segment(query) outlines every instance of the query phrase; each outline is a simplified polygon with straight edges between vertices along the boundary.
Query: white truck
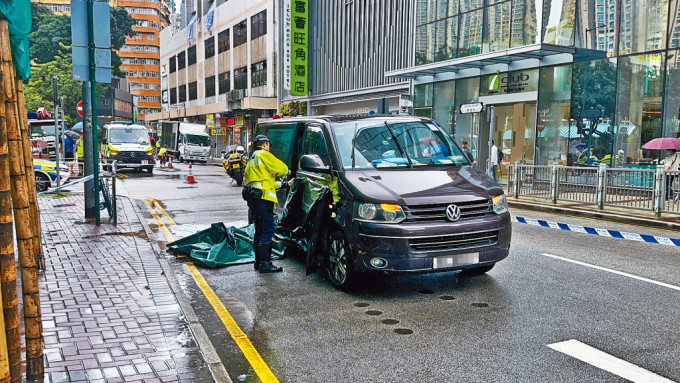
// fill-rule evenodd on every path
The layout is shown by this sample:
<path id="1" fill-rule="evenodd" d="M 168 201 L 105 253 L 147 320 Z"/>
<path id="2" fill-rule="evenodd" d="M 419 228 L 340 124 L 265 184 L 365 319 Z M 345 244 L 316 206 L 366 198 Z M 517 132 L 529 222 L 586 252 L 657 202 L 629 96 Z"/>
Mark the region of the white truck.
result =
<path id="1" fill-rule="evenodd" d="M 190 123 L 174 121 L 161 121 L 162 132 L 161 137 L 161 145 L 167 148 L 168 152 L 176 159 L 180 162 L 188 161 L 195 162 L 207 162 L 209 158 L 211 146 L 210 141 L 210 136 L 206 132 L 206 126 L 201 124 Z"/>

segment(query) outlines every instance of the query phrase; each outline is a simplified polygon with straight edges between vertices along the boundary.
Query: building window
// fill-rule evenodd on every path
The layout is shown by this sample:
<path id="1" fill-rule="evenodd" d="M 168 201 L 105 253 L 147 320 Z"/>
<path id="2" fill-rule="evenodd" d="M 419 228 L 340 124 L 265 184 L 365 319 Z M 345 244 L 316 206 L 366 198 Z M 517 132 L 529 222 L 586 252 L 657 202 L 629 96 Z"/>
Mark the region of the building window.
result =
<path id="1" fill-rule="evenodd" d="M 178 102 L 181 103 L 185 102 L 186 100 L 186 86 L 184 85 L 180 85 L 178 89 Z"/>
<path id="2" fill-rule="evenodd" d="M 142 34 L 140 33 L 136 33 L 136 38 L 137 40 L 141 40 L 142 38 Z"/>
<path id="3" fill-rule="evenodd" d="M 262 61 L 254 64 L 251 67 L 251 87 L 254 87 L 266 85 L 267 81 L 267 68 L 266 61 Z"/>
<path id="4" fill-rule="evenodd" d="M 176 72 L 177 67 L 176 62 L 176 56 L 172 56 L 169 60 L 169 72 L 172 73 Z"/>
<path id="5" fill-rule="evenodd" d="M 187 50 L 188 64 L 190 66 L 196 64 L 196 46 L 192 46 Z"/>
<path id="6" fill-rule="evenodd" d="M 251 19 L 251 41 L 266 34 L 267 33 L 266 18 L 266 10 L 254 15 Z"/>
<path id="7" fill-rule="evenodd" d="M 186 53 L 184 52 L 182 52 L 177 55 L 177 69 L 180 70 L 184 69 L 186 66 L 186 60 L 185 62 Z"/>
<path id="8" fill-rule="evenodd" d="M 197 82 L 191 82 L 193 83 L 189 83 L 189 100 L 195 100 L 198 98 L 197 89 Z"/>
<path id="9" fill-rule="evenodd" d="M 241 45 L 247 42 L 247 21 L 245 20 L 233 26 L 234 34 L 234 47 L 240 46 Z"/>
<path id="10" fill-rule="evenodd" d="M 151 33 L 148 33 L 147 35 L 147 39 L 150 40 L 155 40 L 155 34 Z"/>
<path id="11" fill-rule="evenodd" d="M 230 49 L 229 29 L 226 29 L 218 34 L 218 53 L 222 53 Z"/>
<path id="12" fill-rule="evenodd" d="M 215 52 L 214 42 L 215 40 L 214 36 L 205 40 L 204 44 L 205 54 L 205 58 L 209 58 L 214 56 Z"/>
<path id="13" fill-rule="evenodd" d="M 205 79 L 205 97 L 210 97 L 215 96 L 215 76 L 210 76 Z"/>
<path id="14" fill-rule="evenodd" d="M 234 89 L 246 89 L 247 87 L 247 67 L 241 67 L 243 68 L 238 68 L 234 70 Z"/>
<path id="15" fill-rule="evenodd" d="M 170 91 L 170 104 L 176 104 L 177 102 L 177 89 L 175 88 L 171 88 Z"/>
<path id="16" fill-rule="evenodd" d="M 224 94 L 230 91 L 230 78 L 228 70 L 227 72 L 220 73 L 218 78 L 219 84 L 219 94 Z"/>

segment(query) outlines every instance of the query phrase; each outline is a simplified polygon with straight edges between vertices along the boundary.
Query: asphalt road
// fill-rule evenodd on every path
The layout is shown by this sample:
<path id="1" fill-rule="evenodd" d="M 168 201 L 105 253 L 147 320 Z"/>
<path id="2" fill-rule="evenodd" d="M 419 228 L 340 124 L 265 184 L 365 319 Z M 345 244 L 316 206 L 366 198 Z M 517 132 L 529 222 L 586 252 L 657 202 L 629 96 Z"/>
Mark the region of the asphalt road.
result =
<path id="1" fill-rule="evenodd" d="M 254 272 L 251 265 L 199 270 L 279 382 L 588 382 L 647 381 L 660 377 L 680 382 L 680 335 L 678 323 L 680 316 L 680 250 L 676 247 L 604 237 L 514 223 L 510 256 L 487 274 L 479 277 L 464 277 L 455 272 L 369 279 L 357 292 L 347 293 L 333 289 L 320 273 L 306 276 L 301 261 L 293 259 L 280 260 L 285 272 L 265 276 Z M 129 173 L 122 183 L 130 196 L 155 198 L 176 224 L 156 213 L 176 238 L 186 229 L 221 221 L 232 222 L 246 220 L 246 207 L 238 188 L 219 166 L 194 165 L 195 185 L 184 184 L 187 165 L 177 165 L 177 171 L 157 170 L 153 175 Z M 166 255 L 233 381 L 260 382 L 250 364 L 185 266 L 187 259 Z M 680 233 L 518 210 L 512 211 L 515 216 L 658 236 L 678 238 Z M 161 226 L 141 200 L 139 205 L 162 246 L 167 241 Z"/>

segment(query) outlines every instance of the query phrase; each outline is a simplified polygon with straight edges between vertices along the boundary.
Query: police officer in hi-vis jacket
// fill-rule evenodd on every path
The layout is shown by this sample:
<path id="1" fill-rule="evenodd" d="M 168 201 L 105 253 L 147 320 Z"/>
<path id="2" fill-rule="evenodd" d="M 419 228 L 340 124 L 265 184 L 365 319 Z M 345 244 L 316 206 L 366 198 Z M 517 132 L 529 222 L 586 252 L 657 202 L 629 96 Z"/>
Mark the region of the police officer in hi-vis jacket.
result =
<path id="1" fill-rule="evenodd" d="M 287 175 L 289 171 L 286 165 L 269 152 L 271 144 L 267 136 L 263 135 L 257 135 L 253 143 L 254 152 L 248 160 L 245 170 L 245 182 L 244 195 L 246 199 L 255 224 L 255 230 L 253 246 L 255 250 L 255 261 L 254 268 L 261 273 L 281 272 L 283 268 L 274 266 L 271 261 L 271 255 L 273 236 L 275 231 L 274 216 L 274 207 L 278 202 L 276 194 L 277 184 L 276 177 Z"/>

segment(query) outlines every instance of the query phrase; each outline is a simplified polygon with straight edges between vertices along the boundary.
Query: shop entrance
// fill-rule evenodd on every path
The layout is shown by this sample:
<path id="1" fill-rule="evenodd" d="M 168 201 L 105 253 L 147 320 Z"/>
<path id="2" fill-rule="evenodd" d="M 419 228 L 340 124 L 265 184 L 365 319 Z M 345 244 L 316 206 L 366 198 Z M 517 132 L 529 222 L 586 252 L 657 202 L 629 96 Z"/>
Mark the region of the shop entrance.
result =
<path id="1" fill-rule="evenodd" d="M 497 170 L 497 175 L 500 182 L 506 183 L 508 179 L 508 166 L 518 161 L 533 164 L 535 148 L 536 110 L 536 101 L 521 102 L 487 105 L 486 111 L 480 116 L 479 130 L 476 135 L 475 145 L 477 149 L 477 165 L 482 169 L 486 169 L 489 157 L 488 149 L 489 135 L 489 124 L 493 122 L 493 129 L 492 138 L 498 148 L 503 152 L 504 158 Z M 494 122 L 490 121 L 490 106 L 494 106 Z"/>

